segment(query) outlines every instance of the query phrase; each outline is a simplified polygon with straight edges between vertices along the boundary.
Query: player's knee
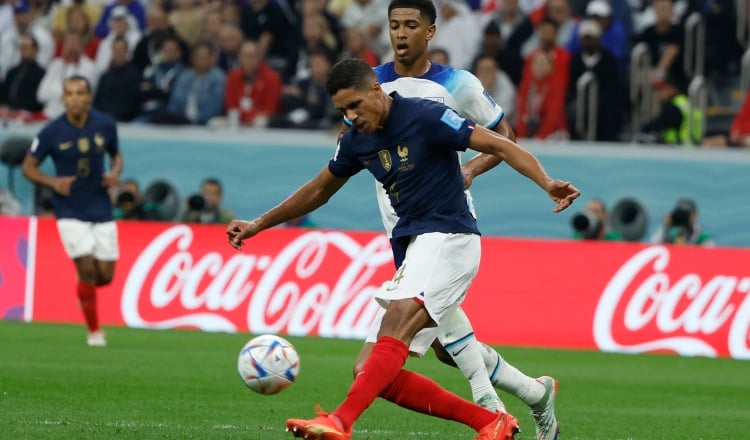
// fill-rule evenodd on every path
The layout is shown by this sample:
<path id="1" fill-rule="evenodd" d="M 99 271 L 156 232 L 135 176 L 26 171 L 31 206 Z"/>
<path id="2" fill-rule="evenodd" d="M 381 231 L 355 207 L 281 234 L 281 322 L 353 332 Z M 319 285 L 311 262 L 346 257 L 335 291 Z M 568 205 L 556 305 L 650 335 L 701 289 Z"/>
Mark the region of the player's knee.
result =
<path id="1" fill-rule="evenodd" d="M 353 367 L 352 371 L 353 375 L 353 378 L 356 378 L 357 376 L 362 370 L 364 364 L 364 360 L 357 359 L 354 364 Z"/>
<path id="2" fill-rule="evenodd" d="M 104 273 L 106 274 L 99 274 L 97 275 L 96 284 L 98 286 L 105 286 L 111 283 L 111 282 L 113 278 L 113 274 L 109 273 Z"/>

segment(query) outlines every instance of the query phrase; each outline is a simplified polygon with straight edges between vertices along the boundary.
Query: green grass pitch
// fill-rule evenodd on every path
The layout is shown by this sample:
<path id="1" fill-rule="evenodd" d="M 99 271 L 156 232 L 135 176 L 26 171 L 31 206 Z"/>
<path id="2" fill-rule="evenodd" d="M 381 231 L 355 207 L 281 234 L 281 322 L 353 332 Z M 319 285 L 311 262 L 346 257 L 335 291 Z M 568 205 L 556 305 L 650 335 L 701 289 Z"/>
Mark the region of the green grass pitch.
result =
<path id="1" fill-rule="evenodd" d="M 302 369 L 295 385 L 274 397 L 256 394 L 243 386 L 236 372 L 237 353 L 251 335 L 172 330 L 143 330 L 107 327 L 108 348 L 87 348 L 83 326 L 0 321 L 0 439 L 231 439 L 272 440 L 292 438 L 283 428 L 286 417 L 312 417 L 314 403 L 332 410 L 343 397 L 351 381 L 351 365 L 362 342 L 313 338 L 289 338 L 300 354 Z M 560 380 L 557 411 L 562 427 L 561 439 L 750 439 L 750 362 L 721 359 L 689 358 L 661 355 L 620 355 L 589 352 L 502 347 L 501 353 L 512 363 L 530 375 L 551 374 Z M 413 413 L 378 399 L 355 425 L 354 439 L 385 440 L 439 439 L 473 439 L 471 428 Z M 441 364 L 429 353 L 424 359 L 410 359 L 406 367 L 424 373 L 456 393 L 469 398 L 468 385 L 458 371 Z M 525 406 L 513 397 L 501 393 L 510 411 L 520 419 L 523 432 L 516 438 L 534 439 L 534 426 Z"/>

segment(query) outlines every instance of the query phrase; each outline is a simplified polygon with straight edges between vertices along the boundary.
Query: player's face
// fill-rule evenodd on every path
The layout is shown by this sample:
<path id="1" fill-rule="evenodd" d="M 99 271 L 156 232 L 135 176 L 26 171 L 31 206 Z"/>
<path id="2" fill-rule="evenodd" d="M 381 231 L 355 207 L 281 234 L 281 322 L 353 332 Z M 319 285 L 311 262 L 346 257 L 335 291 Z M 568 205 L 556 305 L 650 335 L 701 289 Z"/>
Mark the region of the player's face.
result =
<path id="1" fill-rule="evenodd" d="M 85 81 L 79 80 L 69 80 L 64 83 L 63 97 L 62 99 L 68 114 L 76 118 L 79 117 L 87 112 L 92 99 L 91 93 Z"/>
<path id="2" fill-rule="evenodd" d="M 339 90 L 332 98 L 333 103 L 336 109 L 340 111 L 353 125 L 356 129 L 365 134 L 370 134 L 382 128 L 387 115 L 386 102 L 380 97 L 384 96 L 378 83 L 374 83 L 372 87 L 365 90 L 361 90 L 354 88 L 348 88 Z"/>
<path id="3" fill-rule="evenodd" d="M 391 11 L 389 18 L 389 32 L 395 61 L 405 65 L 412 65 L 420 59 L 427 56 L 427 45 L 429 40 L 433 37 L 435 30 L 435 24 L 430 25 L 420 14 L 419 9 L 405 8 L 396 8 Z"/>

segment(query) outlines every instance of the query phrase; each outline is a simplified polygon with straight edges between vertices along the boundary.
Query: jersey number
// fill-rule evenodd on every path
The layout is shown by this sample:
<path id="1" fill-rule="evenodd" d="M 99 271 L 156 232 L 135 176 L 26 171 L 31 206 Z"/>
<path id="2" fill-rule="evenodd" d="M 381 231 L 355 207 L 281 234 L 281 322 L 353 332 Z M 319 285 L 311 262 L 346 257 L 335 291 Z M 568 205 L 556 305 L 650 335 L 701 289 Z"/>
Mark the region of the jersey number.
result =
<path id="1" fill-rule="evenodd" d="M 77 176 L 80 177 L 88 177 L 91 171 L 90 167 L 89 160 L 88 158 L 82 158 L 78 160 L 77 169 Z"/>

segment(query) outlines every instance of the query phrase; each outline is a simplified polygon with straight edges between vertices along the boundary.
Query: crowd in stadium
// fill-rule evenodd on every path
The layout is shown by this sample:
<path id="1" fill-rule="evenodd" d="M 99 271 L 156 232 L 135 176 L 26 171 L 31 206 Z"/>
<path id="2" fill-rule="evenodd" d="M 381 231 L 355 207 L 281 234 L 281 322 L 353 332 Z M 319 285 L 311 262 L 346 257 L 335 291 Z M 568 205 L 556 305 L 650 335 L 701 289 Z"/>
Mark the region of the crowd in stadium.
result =
<path id="1" fill-rule="evenodd" d="M 77 73 L 89 79 L 95 91 L 93 107 L 123 122 L 158 124 L 324 129 L 337 126 L 340 120 L 323 87 L 330 66 L 342 57 L 360 57 L 374 66 L 392 58 L 387 11 L 389 0 L 68 0 L 0 0 L 0 118 L 17 123 L 49 120 L 62 114 L 61 79 Z M 634 139 L 657 143 L 744 147 L 750 143 L 750 107 L 739 84 L 743 46 L 737 39 L 737 8 L 733 0 L 436 0 L 439 30 L 430 45 L 435 60 L 474 72 L 501 106 L 520 137 L 544 139 L 588 139 L 600 141 L 630 141 Z M 687 105 L 687 87 L 697 72 L 686 72 L 684 59 L 688 18 L 697 14 L 706 30 L 700 71 L 709 85 L 709 125 L 701 126 L 704 116 Z M 653 115 L 633 130 L 631 88 L 631 53 L 637 44 L 644 43 L 650 59 L 649 82 L 659 101 Z M 590 72 L 596 80 L 597 116 L 593 136 L 587 137 L 575 123 L 578 79 Z M 713 115 L 723 116 L 727 123 L 711 125 Z M 690 118 L 697 122 L 691 126 L 697 135 L 687 130 Z"/>

